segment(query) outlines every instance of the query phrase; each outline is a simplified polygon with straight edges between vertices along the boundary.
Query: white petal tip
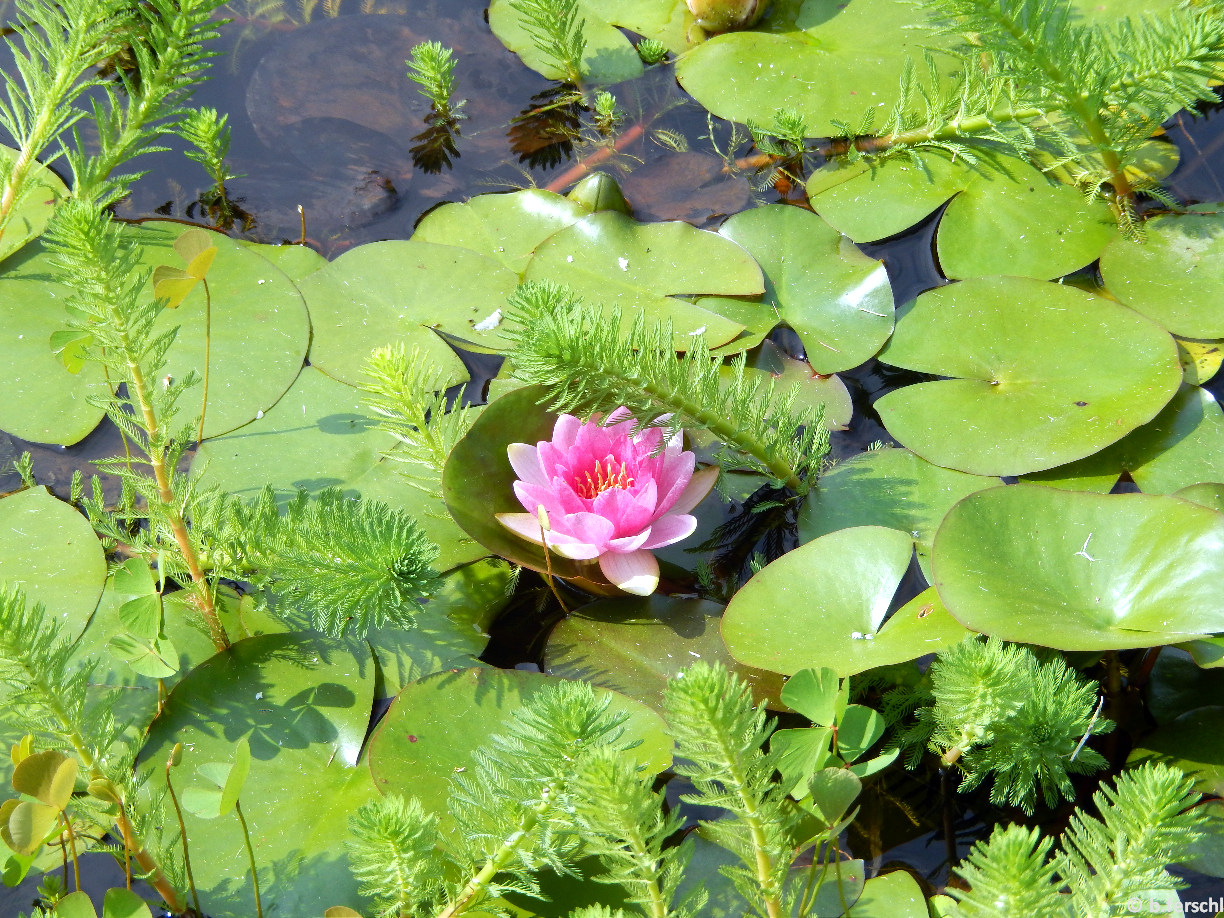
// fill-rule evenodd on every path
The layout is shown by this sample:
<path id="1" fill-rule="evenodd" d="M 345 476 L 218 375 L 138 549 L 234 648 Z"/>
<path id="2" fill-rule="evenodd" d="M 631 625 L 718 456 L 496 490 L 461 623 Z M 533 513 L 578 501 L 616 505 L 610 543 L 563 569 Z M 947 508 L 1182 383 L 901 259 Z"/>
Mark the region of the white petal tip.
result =
<path id="1" fill-rule="evenodd" d="M 659 578 L 659 569 L 657 560 L 650 551 L 639 550 L 627 553 L 606 552 L 598 557 L 601 570 L 608 579 L 621 590 L 634 595 L 649 596 L 657 589 Z"/>

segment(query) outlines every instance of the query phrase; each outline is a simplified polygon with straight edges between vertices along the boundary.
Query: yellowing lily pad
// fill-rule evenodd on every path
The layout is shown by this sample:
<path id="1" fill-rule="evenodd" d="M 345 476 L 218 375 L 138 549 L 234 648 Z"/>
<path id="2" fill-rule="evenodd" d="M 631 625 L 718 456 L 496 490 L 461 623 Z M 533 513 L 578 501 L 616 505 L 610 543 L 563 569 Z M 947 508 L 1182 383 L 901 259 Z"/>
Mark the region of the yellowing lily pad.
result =
<path id="1" fill-rule="evenodd" d="M 1093 454 L 1154 418 L 1176 392 L 1182 376 L 1174 341 L 1157 324 L 1109 300 L 1062 285 L 1021 278 L 975 278 L 922 294 L 897 321 L 896 331 L 879 356 L 882 361 L 911 370 L 954 378 L 901 387 L 874 403 L 888 431 L 905 446 L 936 465 L 981 475 L 1019 475 L 1057 466 Z"/>
<path id="2" fill-rule="evenodd" d="M 1103 202 L 1089 202 L 1077 188 L 1053 180 L 1020 158 L 984 149 L 973 164 L 938 151 L 923 154 L 921 165 L 899 157 L 881 162 L 826 166 L 811 177 L 807 187 L 813 208 L 832 225 L 859 243 L 884 238 L 909 228 L 950 200 L 936 232 L 937 258 L 946 277 L 961 278 L 1000 274 L 1052 279 L 1090 264 L 1117 233 L 1116 222 Z"/>
<path id="3" fill-rule="evenodd" d="M 1021 484 L 984 490 L 968 496 L 950 510 L 936 535 L 931 560 L 934 583 L 949 612 L 968 628 L 1009 640 L 1069 650 L 1123 649 L 1169 644 L 1224 631 L 1224 609 L 1219 600 L 1219 585 L 1224 579 L 1224 514 L 1174 497 L 1137 494 L 1100 495 Z"/>
<path id="4" fill-rule="evenodd" d="M 678 298 L 685 295 L 757 296 L 765 291 L 761 269 L 748 252 L 727 238 L 680 223 L 640 224 L 619 212 L 603 211 L 589 216 L 551 236 L 537 248 L 525 271 L 525 280 L 550 280 L 567 285 L 589 305 L 618 306 L 627 323 L 643 310 L 649 322 L 670 319 L 679 341 L 689 334 L 703 334 L 711 349 L 734 339 L 746 326 Z"/>
<path id="5" fill-rule="evenodd" d="M 1119 237 L 1102 252 L 1100 270 L 1106 286 L 1119 300 L 1178 335 L 1196 338 L 1224 338 L 1224 216 L 1219 213 L 1224 204 L 1206 204 L 1193 207 L 1187 213 L 1156 216 L 1145 222 L 1145 241 L 1141 243 Z"/>
<path id="6" fill-rule="evenodd" d="M 857 367 L 877 352 L 892 332 L 893 300 L 888 275 L 882 263 L 863 254 L 822 219 L 798 207 L 771 205 L 733 215 L 718 231 L 744 247 L 757 261 L 765 275 L 766 289 L 761 304 L 772 308 L 780 319 L 798 332 L 813 370 L 825 375 Z"/>

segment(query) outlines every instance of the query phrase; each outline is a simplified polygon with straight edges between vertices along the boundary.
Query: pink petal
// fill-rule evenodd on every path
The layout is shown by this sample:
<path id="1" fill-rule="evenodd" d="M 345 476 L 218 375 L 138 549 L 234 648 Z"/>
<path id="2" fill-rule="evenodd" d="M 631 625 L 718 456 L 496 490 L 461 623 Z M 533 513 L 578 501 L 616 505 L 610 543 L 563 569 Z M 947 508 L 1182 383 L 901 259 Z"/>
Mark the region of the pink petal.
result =
<path id="1" fill-rule="evenodd" d="M 710 466 L 694 474 L 675 503 L 669 508 L 669 512 L 682 514 L 687 513 L 697 506 L 706 496 L 714 486 L 720 471 L 719 466 Z"/>
<path id="2" fill-rule="evenodd" d="M 658 477 L 658 485 L 660 496 L 658 506 L 661 512 L 670 509 L 680 497 L 692 478 L 695 466 L 695 458 L 692 452 L 686 451 L 674 456 L 667 456 Z"/>
<path id="3" fill-rule="evenodd" d="M 579 429 L 583 426 L 581 421 L 576 417 L 568 414 L 561 414 L 558 418 L 554 426 L 552 441 L 558 449 L 564 452 L 571 449 Z"/>
<path id="4" fill-rule="evenodd" d="M 573 560 L 589 560 L 597 557 L 601 552 L 597 546 L 577 540 L 572 537 L 556 532 L 549 532 L 546 537 L 550 548 L 558 555 Z"/>
<path id="5" fill-rule="evenodd" d="M 554 495 L 558 504 L 566 514 L 585 512 L 590 509 L 590 501 L 577 495 L 569 481 L 560 477 L 555 477 L 550 484 L 550 488 Z"/>
<path id="6" fill-rule="evenodd" d="M 645 550 L 639 550 L 627 553 L 606 552 L 598 557 L 601 570 L 606 577 L 621 590 L 636 595 L 647 596 L 654 592 L 658 585 L 659 573 L 658 563 L 653 554 Z"/>
<path id="7" fill-rule="evenodd" d="M 615 536 L 615 527 L 611 521 L 594 513 L 583 512 L 568 515 L 564 521 L 564 525 L 553 527 L 561 530 L 583 542 L 600 546 L 601 552 L 609 540 Z"/>
<path id="8" fill-rule="evenodd" d="M 642 546 L 650 536 L 652 531 L 651 527 L 647 526 L 644 530 L 635 535 L 611 539 L 608 544 L 611 551 L 619 553 L 626 553 L 634 551 Z"/>
<path id="9" fill-rule="evenodd" d="M 526 513 L 499 513 L 495 515 L 497 520 L 510 531 L 523 538 L 536 544 L 542 544 L 541 537 L 541 527 L 537 515 Z"/>
<path id="10" fill-rule="evenodd" d="M 651 536 L 639 547 L 648 550 L 668 545 L 686 538 L 694 532 L 698 521 L 694 516 L 686 514 L 668 514 L 657 520 L 651 527 Z"/>
<path id="11" fill-rule="evenodd" d="M 515 494 L 525 510 L 532 516 L 536 516 L 539 507 L 543 506 L 548 515 L 550 527 L 557 528 L 557 521 L 563 517 L 568 512 L 559 500 L 553 489 L 517 480 L 512 486 Z"/>
<path id="12" fill-rule="evenodd" d="M 508 445 L 507 452 L 509 462 L 520 480 L 533 484 L 544 486 L 549 486 L 549 477 L 544 472 L 540 463 L 538 448 L 524 443 L 513 443 Z"/>
<path id="13" fill-rule="evenodd" d="M 653 481 L 647 481 L 636 494 L 622 489 L 608 489 L 595 497 L 591 511 L 613 522 L 616 536 L 632 536 L 650 524 L 656 515 L 656 491 Z"/>

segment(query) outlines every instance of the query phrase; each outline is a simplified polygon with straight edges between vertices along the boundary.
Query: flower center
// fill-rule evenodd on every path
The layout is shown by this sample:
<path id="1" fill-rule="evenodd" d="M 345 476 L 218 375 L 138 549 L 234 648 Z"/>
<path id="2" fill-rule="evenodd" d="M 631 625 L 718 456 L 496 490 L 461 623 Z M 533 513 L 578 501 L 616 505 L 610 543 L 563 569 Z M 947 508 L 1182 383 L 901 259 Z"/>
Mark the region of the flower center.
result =
<path id="1" fill-rule="evenodd" d="M 610 453 L 602 460 L 596 460 L 592 469 L 576 476 L 572 486 L 580 497 L 593 500 L 598 494 L 610 489 L 628 489 L 634 485 L 634 478 L 628 474 L 624 461 L 618 463 Z"/>

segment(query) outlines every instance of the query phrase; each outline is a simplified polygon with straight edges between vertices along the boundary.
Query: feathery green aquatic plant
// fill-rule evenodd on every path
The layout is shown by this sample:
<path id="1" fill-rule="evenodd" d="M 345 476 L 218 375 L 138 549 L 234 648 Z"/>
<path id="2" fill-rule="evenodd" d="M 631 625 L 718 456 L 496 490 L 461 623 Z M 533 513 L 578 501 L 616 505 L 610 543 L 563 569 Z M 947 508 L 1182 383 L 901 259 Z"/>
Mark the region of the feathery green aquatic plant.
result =
<path id="1" fill-rule="evenodd" d="M 747 376 L 743 354 L 733 360 L 729 377 L 722 373 L 723 360 L 711 355 L 701 335 L 686 340 L 687 353 L 679 357 L 669 323 L 648 324 L 640 315 L 625 332 L 619 312 L 587 308 L 564 287 L 550 282 L 529 282 L 520 286 L 508 299 L 506 336 L 514 345 L 509 357 L 516 377 L 548 387 L 551 409 L 588 416 L 625 406 L 640 419 L 669 414 L 671 430 L 687 427 L 709 431 L 725 445 L 729 461 L 748 465 L 799 493 L 807 490 L 828 448 L 828 435 L 820 410 L 793 411 L 798 389 L 777 393 L 773 382 Z"/>

